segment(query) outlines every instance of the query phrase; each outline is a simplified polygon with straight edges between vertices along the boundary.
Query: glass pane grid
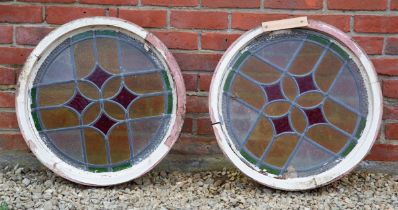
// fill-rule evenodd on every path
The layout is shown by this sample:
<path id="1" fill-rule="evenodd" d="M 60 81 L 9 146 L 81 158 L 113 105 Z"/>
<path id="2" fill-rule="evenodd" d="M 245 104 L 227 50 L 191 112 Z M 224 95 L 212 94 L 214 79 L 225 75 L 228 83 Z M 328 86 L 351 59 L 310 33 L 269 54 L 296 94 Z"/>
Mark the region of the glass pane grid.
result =
<path id="1" fill-rule="evenodd" d="M 278 38 L 260 38 L 232 62 L 232 69 L 229 73 L 224 88 L 224 122 L 232 135 L 234 142 L 247 161 L 249 155 L 251 162 L 259 167 L 264 166 L 270 169 L 274 169 L 270 173 L 277 171 L 276 175 L 282 175 L 289 171 L 292 162 L 304 142 L 323 152 L 325 156 L 331 156 L 315 166 L 293 170 L 305 176 L 317 171 L 318 166 L 329 164 L 327 168 L 348 154 L 356 144 L 363 129 L 363 119 L 366 119 L 367 111 L 363 107 L 367 107 L 366 103 L 360 103 L 361 107 L 353 107 L 338 97 L 331 94 L 337 82 L 342 80 L 343 71 L 349 71 L 355 82 L 355 101 L 366 102 L 366 97 L 362 78 L 357 67 L 344 50 L 334 43 L 321 35 L 310 33 L 304 36 L 305 32 L 298 32 L 300 38 L 285 36 Z M 279 137 L 288 134 L 298 135 L 299 139 L 282 167 L 278 167 L 264 161 L 272 147 L 281 147 L 276 143 Z M 347 111 L 356 115 L 355 127 L 350 133 L 332 123 L 328 118 L 333 117 L 324 113 L 326 100 L 336 103 Z M 303 46 L 308 43 L 315 44 L 323 49 L 311 70 L 302 74 L 294 74 L 290 72 L 290 68 L 303 50 Z M 256 135 L 254 129 L 258 127 L 260 119 L 266 119 L 272 128 L 272 137 L 260 158 L 252 153 L 246 146 L 251 137 Z M 231 112 L 231 101 L 235 101 L 257 115 L 257 117 L 246 131 L 246 136 L 242 139 L 235 133 L 238 129 L 231 127 L 235 113 Z M 256 77 L 252 77 L 242 70 L 252 57 L 257 58 L 281 74 L 278 79 L 269 83 L 260 82 Z M 237 77 L 241 77 L 255 85 L 262 93 L 266 102 L 260 107 L 256 107 L 246 101 L 239 96 L 239 92 L 233 93 L 234 89 L 243 88 L 242 83 L 236 84 Z M 317 139 L 313 140 L 306 133 L 311 129 L 316 129 L 320 125 L 324 125 L 321 129 L 325 129 L 333 135 L 344 136 L 346 143 L 336 152 L 326 147 L 329 143 Z M 322 90 L 315 78 L 316 74 L 320 75 L 319 71 L 323 71 L 325 59 L 331 60 L 331 56 L 335 56 L 341 64 L 333 81 L 326 81 L 330 83 L 328 89 Z M 289 59 L 280 59 L 286 62 L 274 63 L 266 57 L 278 60 L 278 56 L 270 55 L 262 51 L 268 48 L 286 42 L 286 37 L 292 46 L 294 41 L 299 43 L 294 43 L 295 48 Z M 314 106 L 307 107 L 297 104 L 297 100 L 307 93 L 316 93 L 324 98 Z M 290 116 L 295 108 L 305 113 L 304 120 L 307 128 L 302 132 L 296 130 Z M 281 102 L 288 103 L 290 107 L 285 114 L 275 116 L 264 112 L 267 107 Z M 289 99 L 281 85 L 287 77 L 293 78 L 296 94 L 293 100 Z M 270 50 L 273 54 L 277 54 L 277 48 Z M 333 134 L 334 131 L 341 134 Z M 280 66 L 286 63 L 285 67 Z"/>
<path id="2" fill-rule="evenodd" d="M 172 109 L 172 97 L 170 84 L 162 63 L 150 49 L 144 49 L 143 44 L 119 32 L 104 30 L 102 31 L 90 31 L 79 34 L 65 41 L 52 52 L 43 63 L 34 82 L 34 86 L 31 91 L 32 97 L 32 114 L 36 127 L 47 144 L 70 163 L 77 166 L 93 172 L 117 171 L 127 168 L 146 157 L 159 143 L 164 136 Z M 41 88 L 58 86 L 63 84 L 73 84 L 73 95 L 63 103 L 46 105 L 41 104 L 40 96 L 47 93 L 41 93 Z M 57 139 L 51 139 L 50 134 L 60 134 L 77 130 L 80 139 L 81 159 L 71 156 L 73 151 L 68 151 L 64 144 L 61 149 L 53 142 Z M 41 112 L 56 111 L 61 109 L 68 110 L 68 115 L 78 117 L 77 125 L 55 128 L 47 128 L 50 121 L 42 116 Z M 156 91 L 148 90 L 149 92 L 139 93 L 129 87 L 125 80 L 127 78 L 136 82 L 150 74 L 159 74 L 161 88 Z M 71 78 L 67 77 L 61 78 L 57 75 L 51 79 L 51 71 L 55 71 L 53 65 L 57 63 L 63 55 L 70 58 L 70 63 L 74 64 L 70 69 Z M 128 138 L 129 158 L 122 161 L 114 162 L 111 157 L 117 155 L 118 151 L 110 151 L 120 147 L 121 138 Z M 92 45 L 92 58 L 84 60 L 79 58 L 81 52 L 77 51 L 77 47 L 83 43 Z M 151 132 L 141 133 L 132 129 L 136 125 L 155 121 L 159 124 L 152 128 Z M 122 56 L 135 56 L 130 53 L 136 53 L 144 64 L 130 63 L 122 63 Z M 96 104 L 100 104 L 96 116 L 90 123 L 84 122 L 84 118 Z M 98 98 L 91 98 L 84 93 L 79 86 L 84 83 L 97 93 Z M 85 77 L 79 77 L 77 71 L 83 69 L 74 65 L 92 66 Z M 101 150 L 97 155 L 94 148 L 98 147 L 98 144 L 103 145 L 102 150 L 105 154 L 106 160 L 101 157 Z M 116 144 L 110 144 L 110 138 L 112 134 L 116 135 Z M 115 134 L 117 126 L 125 126 L 128 131 L 120 130 Z M 134 138 L 140 138 L 139 147 L 134 148 L 134 141 L 138 141 Z M 120 118 L 113 116 L 116 108 L 119 112 Z M 113 110 L 107 110 L 106 105 L 113 105 Z M 119 70 L 115 73 L 109 72 L 109 68 Z M 64 141 L 72 141 L 70 136 L 66 136 Z M 88 146 L 87 141 L 99 142 Z M 119 86 L 114 85 L 112 81 L 119 81 Z M 113 92 L 112 96 L 105 96 L 109 91 Z M 100 58 L 100 53 L 106 55 L 113 55 Z M 97 42 L 102 44 L 101 48 L 97 47 Z M 113 47 L 104 45 L 116 43 Z M 156 104 L 156 100 L 162 100 L 162 103 Z M 109 61 L 111 66 L 106 68 L 101 65 L 104 64 L 110 66 Z M 151 106 L 159 106 L 163 108 L 151 108 Z M 82 52 L 91 52 L 87 48 Z M 89 158 L 87 152 L 93 153 Z M 96 62 L 90 64 L 90 59 Z M 120 43 L 124 44 L 123 51 Z M 137 115 L 142 117 L 134 117 L 141 112 L 145 112 Z M 104 47 L 109 49 L 100 51 Z M 122 53 L 128 49 L 129 53 Z M 115 67 L 114 60 L 118 61 Z M 97 136 L 94 140 L 93 134 Z M 44 120 L 49 122 L 44 124 Z"/>

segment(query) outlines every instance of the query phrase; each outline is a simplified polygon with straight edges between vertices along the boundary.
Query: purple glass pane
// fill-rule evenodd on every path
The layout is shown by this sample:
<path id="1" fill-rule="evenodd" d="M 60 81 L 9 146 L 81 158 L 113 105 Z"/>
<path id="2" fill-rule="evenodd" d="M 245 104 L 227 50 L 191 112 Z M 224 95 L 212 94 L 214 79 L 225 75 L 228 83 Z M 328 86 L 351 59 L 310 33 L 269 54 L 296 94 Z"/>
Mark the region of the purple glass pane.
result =
<path id="1" fill-rule="evenodd" d="M 309 124 L 310 125 L 321 123 L 325 123 L 326 122 L 324 118 L 323 114 L 320 108 L 318 106 L 317 108 L 306 110 L 308 109 L 304 109 L 304 111 L 306 114 Z"/>
<path id="2" fill-rule="evenodd" d="M 75 96 L 67 105 L 73 108 L 80 113 L 83 111 L 86 106 L 90 104 L 90 101 L 84 97 L 78 92 L 77 93 Z"/>
<path id="3" fill-rule="evenodd" d="M 267 95 L 269 103 L 270 102 L 279 99 L 284 99 L 282 92 L 281 91 L 280 84 L 278 81 L 278 83 L 271 85 L 263 86 L 264 89 Z"/>
<path id="4" fill-rule="evenodd" d="M 100 66 L 96 66 L 96 68 L 92 74 L 85 78 L 88 80 L 92 82 L 97 85 L 98 88 L 101 88 L 103 84 L 111 75 L 103 70 Z"/>
<path id="5" fill-rule="evenodd" d="M 315 90 L 317 89 L 313 81 L 312 74 L 309 75 L 304 77 L 295 77 L 295 79 L 299 87 L 300 93 L 303 93 L 311 90 Z"/>
<path id="6" fill-rule="evenodd" d="M 121 91 L 120 91 L 118 95 L 111 99 L 116 102 L 117 102 L 127 109 L 128 106 L 131 102 L 133 100 L 138 96 L 130 92 L 123 86 Z"/>
<path id="7" fill-rule="evenodd" d="M 285 132 L 289 132 L 293 131 L 290 125 L 289 121 L 288 116 L 284 116 L 284 117 L 272 119 L 272 123 L 273 123 L 275 128 L 276 134 L 279 134 Z"/>
<path id="8" fill-rule="evenodd" d="M 108 131 L 116 122 L 111 119 L 104 114 L 101 115 L 101 116 L 93 126 L 99 129 L 100 130 L 106 135 Z"/>

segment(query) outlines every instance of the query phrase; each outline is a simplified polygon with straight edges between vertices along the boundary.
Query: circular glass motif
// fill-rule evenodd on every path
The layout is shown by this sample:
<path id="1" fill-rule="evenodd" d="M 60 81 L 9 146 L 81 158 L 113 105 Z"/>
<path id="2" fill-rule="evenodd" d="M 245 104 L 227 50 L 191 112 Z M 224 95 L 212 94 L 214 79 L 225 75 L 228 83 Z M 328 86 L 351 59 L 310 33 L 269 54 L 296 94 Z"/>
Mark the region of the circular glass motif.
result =
<path id="1" fill-rule="evenodd" d="M 295 29 L 284 32 L 264 34 L 254 40 L 230 62 L 229 67 L 230 71 L 227 76 L 223 88 L 223 117 L 226 128 L 237 152 L 245 162 L 273 175 L 288 178 L 309 176 L 321 173 L 333 167 L 349 154 L 358 142 L 366 123 L 366 117 L 368 113 L 368 102 L 366 89 L 358 66 L 344 48 L 331 38 L 316 32 L 307 30 Z"/>
<path id="2" fill-rule="evenodd" d="M 65 40 L 52 51 L 40 67 L 31 90 L 32 108 L 31 114 L 38 132 L 45 143 L 55 154 L 68 163 L 85 170 L 95 172 L 105 172 L 118 171 L 130 167 L 150 154 L 160 143 L 164 137 L 169 126 L 170 116 L 172 112 L 173 97 L 168 74 L 163 63 L 147 45 L 137 40 L 120 32 L 108 30 L 92 30 L 75 35 Z"/>

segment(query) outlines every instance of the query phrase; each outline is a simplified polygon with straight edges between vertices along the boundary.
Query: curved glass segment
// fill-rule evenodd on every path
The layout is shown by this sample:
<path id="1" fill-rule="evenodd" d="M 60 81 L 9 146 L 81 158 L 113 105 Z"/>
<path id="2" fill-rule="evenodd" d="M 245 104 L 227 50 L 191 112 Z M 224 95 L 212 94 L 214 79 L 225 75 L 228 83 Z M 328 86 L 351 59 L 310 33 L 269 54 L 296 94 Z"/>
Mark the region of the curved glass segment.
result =
<path id="1" fill-rule="evenodd" d="M 165 137 L 170 125 L 171 114 L 173 109 L 173 95 L 166 66 L 153 50 L 144 43 L 121 32 L 110 30 L 90 30 L 75 35 L 67 39 L 57 46 L 47 57 L 39 69 L 31 90 L 31 114 L 36 128 L 45 144 L 61 159 L 70 164 L 87 171 L 96 172 L 112 172 L 122 170 L 138 163 L 151 154 Z"/>
<path id="2" fill-rule="evenodd" d="M 318 32 L 302 29 L 295 29 L 274 33 L 265 33 L 250 42 L 229 62 L 222 90 L 222 119 L 234 148 L 244 162 L 261 171 L 281 177 L 307 177 L 321 173 L 333 167 L 348 155 L 358 143 L 366 123 L 366 118 L 368 114 L 368 96 L 361 70 L 362 66 L 356 62 L 344 47 L 332 38 Z"/>

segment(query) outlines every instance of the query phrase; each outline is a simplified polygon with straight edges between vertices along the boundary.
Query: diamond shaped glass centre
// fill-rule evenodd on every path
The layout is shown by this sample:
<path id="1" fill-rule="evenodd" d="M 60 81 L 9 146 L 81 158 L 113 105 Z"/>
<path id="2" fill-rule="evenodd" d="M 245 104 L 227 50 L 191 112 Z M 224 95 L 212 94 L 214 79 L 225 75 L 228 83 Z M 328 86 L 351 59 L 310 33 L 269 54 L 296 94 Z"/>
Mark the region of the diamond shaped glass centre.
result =
<path id="1" fill-rule="evenodd" d="M 133 100 L 138 96 L 134 94 L 129 91 L 123 86 L 120 92 L 113 98 L 111 99 L 116 102 L 117 102 L 123 106 L 123 107 L 127 109 L 128 106 L 131 102 Z"/>
<path id="2" fill-rule="evenodd" d="M 110 77 L 111 77 L 111 74 L 108 73 L 99 66 L 97 65 L 95 69 L 86 79 L 94 83 L 97 87 L 101 89 L 102 86 L 105 81 Z"/>
<path id="3" fill-rule="evenodd" d="M 102 113 L 101 117 L 99 118 L 93 126 L 97 128 L 103 132 L 106 135 L 109 130 L 116 122 L 108 117 L 108 116 Z"/>
<path id="4" fill-rule="evenodd" d="M 83 96 L 78 92 L 77 93 L 74 97 L 67 105 L 73 108 L 80 113 L 84 110 L 86 106 L 90 104 L 90 101 Z"/>

